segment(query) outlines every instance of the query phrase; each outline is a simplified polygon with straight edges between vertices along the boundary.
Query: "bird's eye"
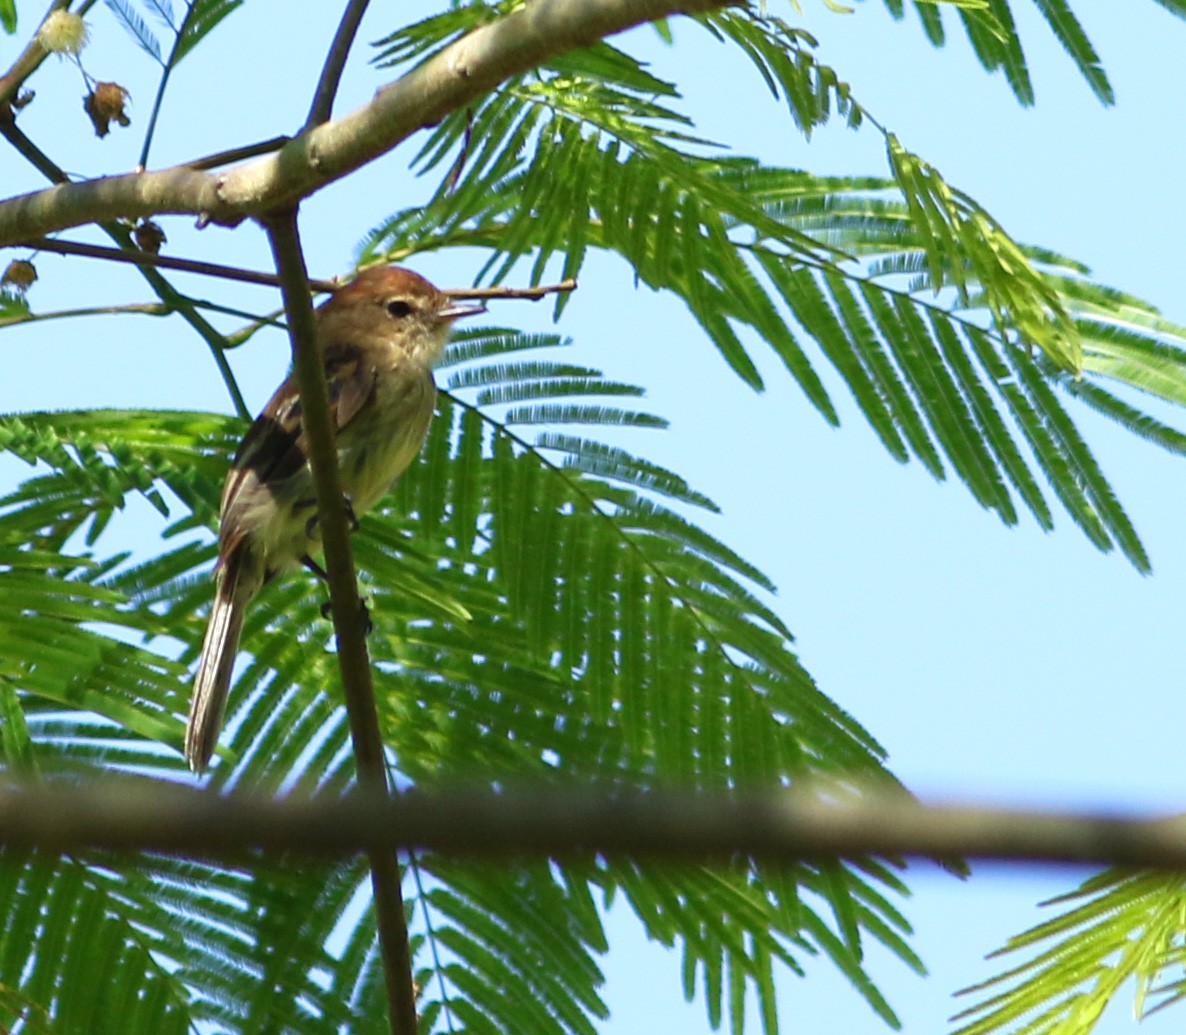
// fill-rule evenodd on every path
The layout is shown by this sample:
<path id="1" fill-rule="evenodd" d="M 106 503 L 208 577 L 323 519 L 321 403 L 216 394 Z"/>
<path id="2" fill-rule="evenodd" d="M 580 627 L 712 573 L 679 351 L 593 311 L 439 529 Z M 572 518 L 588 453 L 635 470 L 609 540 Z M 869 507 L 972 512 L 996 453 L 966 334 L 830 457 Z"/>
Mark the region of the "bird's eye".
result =
<path id="1" fill-rule="evenodd" d="M 412 313 L 412 306 L 406 301 L 397 299 L 387 303 L 386 308 L 388 313 L 393 317 L 399 319 L 405 318 Z"/>

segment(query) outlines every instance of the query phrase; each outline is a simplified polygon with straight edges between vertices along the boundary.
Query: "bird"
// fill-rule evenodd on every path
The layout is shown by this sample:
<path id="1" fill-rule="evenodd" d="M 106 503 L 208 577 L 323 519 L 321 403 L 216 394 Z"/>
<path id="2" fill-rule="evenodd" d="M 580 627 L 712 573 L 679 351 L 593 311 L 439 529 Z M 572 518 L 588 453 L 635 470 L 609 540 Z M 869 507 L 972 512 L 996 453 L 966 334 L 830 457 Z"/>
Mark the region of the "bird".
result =
<path id="1" fill-rule="evenodd" d="M 454 320 L 485 311 L 483 306 L 459 304 L 415 272 L 396 266 L 367 268 L 315 310 L 316 337 L 328 386 L 345 507 L 355 520 L 379 501 L 419 454 L 433 416 L 436 388 L 431 368 L 442 355 Z M 325 577 L 313 556 L 320 546 L 308 444 L 296 379 L 290 372 L 247 431 L 233 459 L 222 490 L 214 597 L 196 669 L 183 752 L 189 767 L 199 775 L 209 766 L 219 735 L 245 614 L 251 601 L 268 581 L 298 562 Z"/>

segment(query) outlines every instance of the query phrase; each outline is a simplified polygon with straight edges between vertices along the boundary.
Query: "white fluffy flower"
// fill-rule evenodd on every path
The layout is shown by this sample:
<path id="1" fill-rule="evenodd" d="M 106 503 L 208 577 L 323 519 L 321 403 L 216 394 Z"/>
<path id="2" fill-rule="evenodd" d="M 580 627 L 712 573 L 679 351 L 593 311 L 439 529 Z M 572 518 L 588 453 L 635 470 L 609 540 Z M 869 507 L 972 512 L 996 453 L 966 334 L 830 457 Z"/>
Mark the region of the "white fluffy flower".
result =
<path id="1" fill-rule="evenodd" d="M 63 10 L 55 10 L 46 19 L 38 30 L 37 38 L 50 53 L 78 55 L 87 44 L 89 37 L 89 28 L 80 15 Z"/>

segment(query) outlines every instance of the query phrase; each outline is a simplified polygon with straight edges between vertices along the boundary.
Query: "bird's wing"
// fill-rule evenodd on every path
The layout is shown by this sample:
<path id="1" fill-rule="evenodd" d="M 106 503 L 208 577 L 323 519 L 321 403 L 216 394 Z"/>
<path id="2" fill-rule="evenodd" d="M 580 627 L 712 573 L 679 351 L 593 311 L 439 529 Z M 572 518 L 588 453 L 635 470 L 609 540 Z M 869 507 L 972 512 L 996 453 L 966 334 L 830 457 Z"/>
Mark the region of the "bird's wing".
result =
<path id="1" fill-rule="evenodd" d="M 291 374 L 278 388 L 246 433 L 235 456 L 224 486 L 221 503 L 220 558 L 230 554 L 249 529 L 244 517 L 256 493 L 274 489 L 301 471 L 307 462 L 309 450 L 296 380 Z M 323 350 L 331 413 L 337 431 L 345 427 L 373 395 L 377 373 L 373 364 L 366 362 L 361 350 L 355 346 L 330 344 Z"/>

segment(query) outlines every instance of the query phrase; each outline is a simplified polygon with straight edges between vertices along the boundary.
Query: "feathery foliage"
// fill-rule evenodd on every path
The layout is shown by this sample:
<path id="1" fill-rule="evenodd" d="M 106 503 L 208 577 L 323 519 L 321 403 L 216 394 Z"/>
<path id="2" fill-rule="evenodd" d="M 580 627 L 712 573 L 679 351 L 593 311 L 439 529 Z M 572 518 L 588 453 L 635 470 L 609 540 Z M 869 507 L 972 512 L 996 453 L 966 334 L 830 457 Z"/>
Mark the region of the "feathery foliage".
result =
<path id="1" fill-rule="evenodd" d="M 979 3 L 947 3 L 943 0 L 909 0 L 929 41 L 937 47 L 947 43 L 947 26 L 951 23 L 944 20 L 942 6 L 952 7 L 977 58 L 985 69 L 991 72 L 1001 71 L 1014 95 L 1021 104 L 1031 105 L 1036 101 L 1029 69 L 1009 0 L 985 0 Z M 1097 98 L 1106 105 L 1114 102 L 1114 92 L 1092 43 L 1066 0 L 1031 0 Z M 885 6 L 895 18 L 901 19 L 905 13 L 906 0 L 883 0 Z"/>
<path id="2" fill-rule="evenodd" d="M 758 787 L 811 777 L 886 782 L 879 746 L 848 716 L 819 692 L 789 650 L 786 626 L 747 586 L 768 587 L 761 575 L 663 501 L 711 507 L 675 475 L 594 441 L 548 429 L 527 440 L 498 411 L 513 415 L 524 400 L 564 400 L 634 391 L 576 365 L 511 357 L 526 347 L 556 349 L 559 339 L 497 331 L 461 334 L 446 362 L 449 386 L 423 455 L 382 513 L 366 517 L 356 548 L 376 625 L 372 640 L 385 736 L 401 780 L 425 786 L 526 779 L 628 786 Z M 727 1010 L 737 1026 L 746 989 L 756 990 L 768 1026 L 773 1023 L 773 963 L 820 951 L 834 959 L 888 1021 L 894 1014 L 862 970 L 862 939 L 881 940 L 913 967 L 921 966 L 904 941 L 909 928 L 889 898 L 905 888 L 885 864 L 662 868 L 605 862 L 592 867 L 522 866 L 495 874 L 430 856 L 417 862 L 425 880 L 415 908 L 440 957 L 423 1004 L 434 1015 L 447 1011 L 481 1030 L 589 1031 L 590 1020 L 604 1015 L 596 957 L 606 943 L 592 895 L 625 894 L 653 937 L 683 949 L 689 992 L 700 986 L 715 1021 Z M 100 413 L 23 415 L 0 424 L 12 449 L 52 467 L 3 501 L 10 526 L 61 545 L 137 493 L 161 502 L 160 486 L 207 522 L 217 487 L 206 475 L 235 433 L 235 422 L 192 414 Z M 352 777 L 344 715 L 327 694 L 333 663 L 317 601 L 302 574 L 268 587 L 249 619 L 244 642 L 251 657 L 238 680 L 216 786 L 344 786 Z M 111 670 L 80 669 L 74 654 L 35 656 L 40 679 L 110 688 L 102 700 L 57 696 L 24 679 L 5 700 L 28 733 L 8 749 L 8 760 L 54 778 L 68 744 L 72 769 L 87 760 L 147 772 L 170 772 L 179 727 L 122 710 L 121 692 L 151 703 L 166 716 L 184 703 L 178 663 L 158 659 L 168 679 L 148 685 L 133 662 L 146 652 L 87 629 L 93 609 L 36 617 L 125 654 Z M 208 592 L 197 571 L 211 551 L 191 541 L 133 567 L 96 563 L 95 590 L 156 636 L 195 645 Z M 235 930 L 235 940 L 257 948 L 244 961 L 217 958 L 222 941 L 191 937 L 169 944 L 167 973 L 183 976 L 195 997 L 192 1017 L 231 1008 L 195 974 L 254 966 L 274 912 L 238 909 L 209 893 L 184 905 L 194 924 Z M 342 916 L 343 890 L 315 917 L 316 905 L 283 912 L 315 926 L 316 939 L 286 930 L 285 1006 L 269 998 L 266 1015 L 286 1030 L 315 1030 L 327 1015 L 319 987 L 326 933 Z M 353 1019 L 380 1011 L 366 914 L 356 909 L 339 968 L 336 987 L 356 990 Z M 166 905 L 142 902 L 144 925 L 160 938 L 173 919 Z M 10 598 L 21 614 L 43 609 L 29 591 Z M 327 878 L 320 872 L 284 879 L 319 889 Z M 621 425 L 614 407 L 599 403 L 600 424 Z M 5 868 L 18 895 L 29 866 Z M 44 950 L 35 938 L 18 967 Z"/>
<path id="3" fill-rule="evenodd" d="M 361 260 L 396 259 L 460 243 L 490 251 L 485 271 L 497 282 L 523 257 L 533 255 L 531 277 L 540 277 L 552 256 L 562 256 L 561 274 L 576 277 L 590 247 L 622 256 L 646 285 L 678 295 L 738 375 L 757 388 L 762 382 L 739 327 L 773 349 L 820 415 L 834 424 L 838 414 L 816 365 L 822 357 L 841 378 L 886 449 L 900 462 L 915 458 L 938 479 L 954 473 L 979 503 L 1013 525 L 1022 506 L 1046 529 L 1054 525 L 1044 483 L 1088 537 L 1103 550 L 1117 545 L 1141 571 L 1150 565 L 1135 529 L 1051 383 L 1057 383 L 1111 417 L 1175 448 L 1181 434 L 1098 382 L 1107 379 L 1180 402 L 1175 386 L 1186 357 L 1186 336 L 1144 303 L 1088 282 L 1081 267 L 1053 253 L 1016 244 L 988 213 L 887 132 L 885 141 L 895 179 L 825 178 L 705 152 L 704 142 L 688 135 L 686 118 L 654 98 L 677 98 L 676 86 L 658 79 L 623 52 L 603 43 L 496 92 L 472 111 L 447 117 L 424 145 L 417 160 L 423 173 L 449 168 L 430 204 L 397 213 L 367 236 Z M 702 19 L 714 36 L 739 42 L 773 91 L 784 94 L 805 132 L 839 110 L 855 122 L 863 109 L 836 75 L 816 61 L 811 37 L 773 17 L 732 10 Z M 389 64 L 418 58 L 480 17 L 467 8 L 418 23 L 384 40 L 379 59 Z"/>
<path id="4" fill-rule="evenodd" d="M 183 0 L 181 13 L 175 9 L 171 0 L 139 0 L 138 4 L 129 0 L 104 0 L 104 2 L 140 47 L 164 68 L 169 69 L 176 65 L 224 19 L 242 4 L 245 0 Z M 149 24 L 149 20 L 158 22 L 174 40 L 170 52 L 167 56 L 159 37 Z M 141 15 L 136 7 L 142 8 L 148 17 Z"/>
<path id="5" fill-rule="evenodd" d="M 1078 889 L 1044 904 L 1069 907 L 1060 915 L 1010 939 L 992 958 L 1025 953 L 1028 958 L 989 980 L 960 992 L 980 1000 L 954 1018 L 962 1023 L 954 1035 L 988 1035 L 997 1031 L 1029 1035 L 1092 1031 L 1113 997 L 1131 980 L 1136 979 L 1136 1014 L 1139 1019 L 1186 999 L 1186 985 L 1180 975 L 1186 949 L 1182 918 L 1186 909 L 1186 890 L 1179 874 L 1106 871 L 1085 881 Z"/>

